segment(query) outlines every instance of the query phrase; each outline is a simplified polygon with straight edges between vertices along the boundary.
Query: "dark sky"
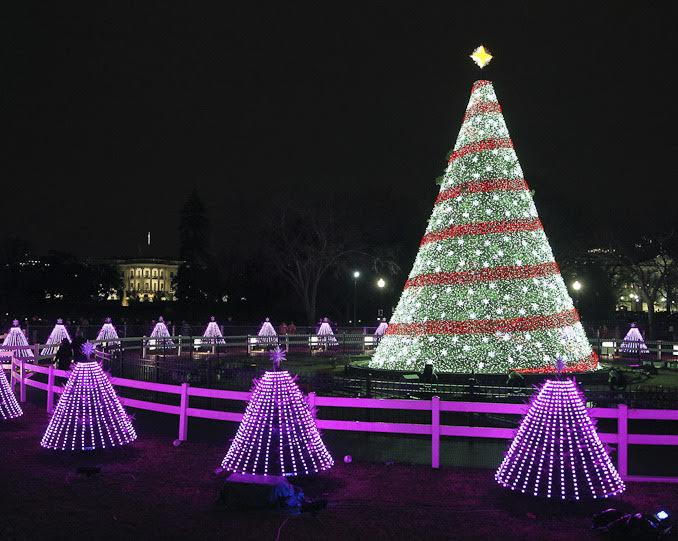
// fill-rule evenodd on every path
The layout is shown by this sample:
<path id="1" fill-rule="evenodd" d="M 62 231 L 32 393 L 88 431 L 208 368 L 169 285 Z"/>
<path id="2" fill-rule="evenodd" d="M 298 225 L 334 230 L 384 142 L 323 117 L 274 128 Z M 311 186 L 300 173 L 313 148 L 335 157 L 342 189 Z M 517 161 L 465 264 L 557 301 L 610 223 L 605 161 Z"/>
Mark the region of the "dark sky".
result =
<path id="1" fill-rule="evenodd" d="M 675 173 L 677 104 L 671 78 L 676 60 L 674 15 L 666 3 L 637 3 L 633 10 L 620 3 L 520 2 L 373 3 L 319 2 L 313 4 L 248 2 L 246 7 L 233 7 L 230 2 L 173 4 L 148 2 L 93 4 L 77 10 L 62 4 L 40 9 L 19 2 L 4 31 L 2 102 L 8 144 L 4 145 L 4 230 L 29 239 L 42 251 L 53 248 L 96 257 L 132 254 L 150 228 L 160 252 L 176 255 L 178 213 L 189 189 L 197 185 L 208 207 L 217 245 L 247 241 L 273 205 L 282 205 L 287 197 L 309 205 L 323 195 L 358 208 L 366 229 L 380 228 L 414 253 L 432 206 L 446 151 L 454 144 L 473 80 L 493 79 L 522 166 L 549 235 L 555 239 L 595 231 L 611 221 L 641 227 L 658 214 L 673 214 L 678 190 Z M 492 64 L 482 72 L 467 57 L 481 41 L 496 55 Z"/>

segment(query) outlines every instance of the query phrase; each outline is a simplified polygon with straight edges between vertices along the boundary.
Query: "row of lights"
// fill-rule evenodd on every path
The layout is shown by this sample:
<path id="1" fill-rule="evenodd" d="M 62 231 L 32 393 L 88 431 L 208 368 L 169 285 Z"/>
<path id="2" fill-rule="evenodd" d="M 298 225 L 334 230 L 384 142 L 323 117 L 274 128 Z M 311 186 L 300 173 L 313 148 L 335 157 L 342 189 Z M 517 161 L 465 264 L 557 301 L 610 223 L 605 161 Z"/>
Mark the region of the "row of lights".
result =
<path id="1" fill-rule="evenodd" d="M 376 285 L 380 288 L 384 288 L 386 284 L 385 280 L 383 278 L 379 278 L 376 283 Z M 354 280 L 357 280 L 360 276 L 361 275 L 360 271 L 355 271 L 354 270 L 353 275 Z"/>

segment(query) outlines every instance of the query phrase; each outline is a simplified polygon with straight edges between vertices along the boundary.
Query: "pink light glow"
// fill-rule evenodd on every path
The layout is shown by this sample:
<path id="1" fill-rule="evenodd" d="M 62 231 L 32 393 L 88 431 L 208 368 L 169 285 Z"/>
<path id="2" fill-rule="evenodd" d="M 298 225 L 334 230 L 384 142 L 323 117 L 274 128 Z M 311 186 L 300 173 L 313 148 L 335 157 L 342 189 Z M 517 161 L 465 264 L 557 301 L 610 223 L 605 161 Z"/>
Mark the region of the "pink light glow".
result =
<path id="1" fill-rule="evenodd" d="M 107 346 L 118 345 L 120 344 L 119 337 L 115 328 L 110 318 L 106 318 L 105 322 L 101 328 L 96 338 L 96 341 L 107 341 L 104 343 L 99 345 Z"/>
<path id="2" fill-rule="evenodd" d="M 330 468 L 334 463 L 322 440 L 302 393 L 287 371 L 268 371 L 257 383 L 236 435 L 222 463 L 222 468 L 235 473 L 281 476 L 293 476 L 311 474 Z"/>
<path id="3" fill-rule="evenodd" d="M 8 381 L 2 368 L 0 368 L 0 419 L 5 420 L 18 417 L 24 414 L 14 395 L 11 389 Z"/>
<path id="4" fill-rule="evenodd" d="M 110 382 L 97 362 L 88 361 L 77 363 L 67 382 L 41 442 L 42 447 L 60 450 L 92 450 L 120 446 L 134 441 L 137 435 Z"/>
<path id="5" fill-rule="evenodd" d="M 58 319 L 56 324 L 49 336 L 46 344 L 48 347 L 43 348 L 40 355 L 50 356 L 55 355 L 58 350 L 58 347 L 64 338 L 68 339 L 69 342 L 72 342 L 71 338 L 64 324 L 62 319 Z"/>
<path id="6" fill-rule="evenodd" d="M 645 343 L 642 335 L 636 325 L 632 324 L 627 334 L 626 334 L 620 347 L 620 352 L 629 354 L 648 353 L 648 349 Z"/>
<path id="7" fill-rule="evenodd" d="M 589 416 L 582 396 L 574 381 L 575 380 L 547 380 L 534 398 L 495 476 L 496 481 L 503 486 L 512 490 L 533 495 L 572 500 L 605 498 L 622 493 L 625 489 L 625 485 L 608 456 Z"/>
<path id="8" fill-rule="evenodd" d="M 212 317 L 203 335 L 203 336 L 207 340 L 203 340 L 204 343 L 211 344 L 226 344 L 218 324 L 216 322 L 214 317 Z"/>
<path id="9" fill-rule="evenodd" d="M 29 346 L 27 339 L 19 325 L 19 321 L 14 319 L 13 324 L 3 342 L 3 346 Z M 25 348 L 27 349 L 7 349 L 7 351 L 11 351 L 15 358 L 20 359 L 29 360 L 33 361 L 34 357 L 33 353 L 31 349 Z"/>

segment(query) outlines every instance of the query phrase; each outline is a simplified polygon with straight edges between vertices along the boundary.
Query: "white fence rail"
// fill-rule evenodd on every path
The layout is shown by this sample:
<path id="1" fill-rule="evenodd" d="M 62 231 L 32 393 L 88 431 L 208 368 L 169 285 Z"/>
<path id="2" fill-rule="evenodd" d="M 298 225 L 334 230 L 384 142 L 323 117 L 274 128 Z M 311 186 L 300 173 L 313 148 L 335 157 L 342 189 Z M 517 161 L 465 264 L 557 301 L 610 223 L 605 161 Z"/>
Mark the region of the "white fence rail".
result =
<path id="1" fill-rule="evenodd" d="M 511 439 L 515 433 L 514 429 L 504 428 L 441 424 L 440 412 L 486 413 L 512 415 L 523 415 L 528 405 L 520 404 L 443 401 L 436 397 L 426 400 L 351 398 L 317 396 L 311 392 L 308 398 L 310 410 L 314 412 L 316 407 L 401 410 L 430 412 L 430 423 L 402 423 L 315 419 L 320 429 L 378 433 L 427 435 L 431 437 L 431 464 L 433 468 L 440 468 L 440 442 L 442 436 L 502 439 Z M 243 413 L 190 407 L 190 396 L 225 400 L 248 401 L 251 393 L 245 392 L 192 387 L 187 383 L 176 385 L 163 384 L 120 378 L 111 378 L 115 386 L 179 395 L 179 405 L 170 405 L 131 398 L 121 397 L 122 404 L 129 407 L 174 415 L 178 415 L 178 437 L 182 442 L 188 439 L 188 421 L 190 417 L 233 422 L 240 422 Z M 628 475 L 628 446 L 636 445 L 678 446 L 678 435 L 642 434 L 628 433 L 628 420 L 645 420 L 678 421 L 678 410 L 632 409 L 621 403 L 617 408 L 590 408 L 589 412 L 593 418 L 617 419 L 617 433 L 600 433 L 601 441 L 617 446 L 619 474 L 627 481 L 678 483 L 678 477 L 657 477 Z M 20 400 L 25 403 L 27 387 L 31 387 L 47 391 L 47 412 L 53 412 L 55 394 L 60 394 L 63 388 L 55 382 L 55 377 L 68 378 L 69 372 L 56 369 L 52 366 L 42 367 L 13 358 L 11 366 L 11 380 L 13 390 L 18 383 Z M 47 375 L 47 383 L 37 381 L 32 377 L 38 373 Z"/>

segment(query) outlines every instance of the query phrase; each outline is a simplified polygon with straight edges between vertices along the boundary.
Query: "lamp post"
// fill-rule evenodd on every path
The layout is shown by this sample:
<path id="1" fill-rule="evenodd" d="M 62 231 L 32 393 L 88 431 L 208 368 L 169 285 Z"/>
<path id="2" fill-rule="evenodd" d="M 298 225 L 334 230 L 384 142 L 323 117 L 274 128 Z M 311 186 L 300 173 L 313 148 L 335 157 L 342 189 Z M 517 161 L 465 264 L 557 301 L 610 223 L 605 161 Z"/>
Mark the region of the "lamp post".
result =
<path id="1" fill-rule="evenodd" d="M 386 316 L 385 315 L 383 307 L 383 294 L 386 283 L 384 279 L 383 278 L 379 278 L 377 282 L 377 285 L 380 291 L 380 309 L 382 312 L 382 316 Z"/>
<path id="2" fill-rule="evenodd" d="M 354 284 L 354 296 L 353 325 L 356 326 L 357 322 L 357 280 L 360 276 L 360 272 L 359 271 L 355 271 L 353 272 Z"/>
<path id="3" fill-rule="evenodd" d="M 582 287 L 582 283 L 577 280 L 575 280 L 572 284 L 572 288 L 574 292 L 574 305 L 576 309 L 578 309 L 579 299 L 579 293 Z"/>

